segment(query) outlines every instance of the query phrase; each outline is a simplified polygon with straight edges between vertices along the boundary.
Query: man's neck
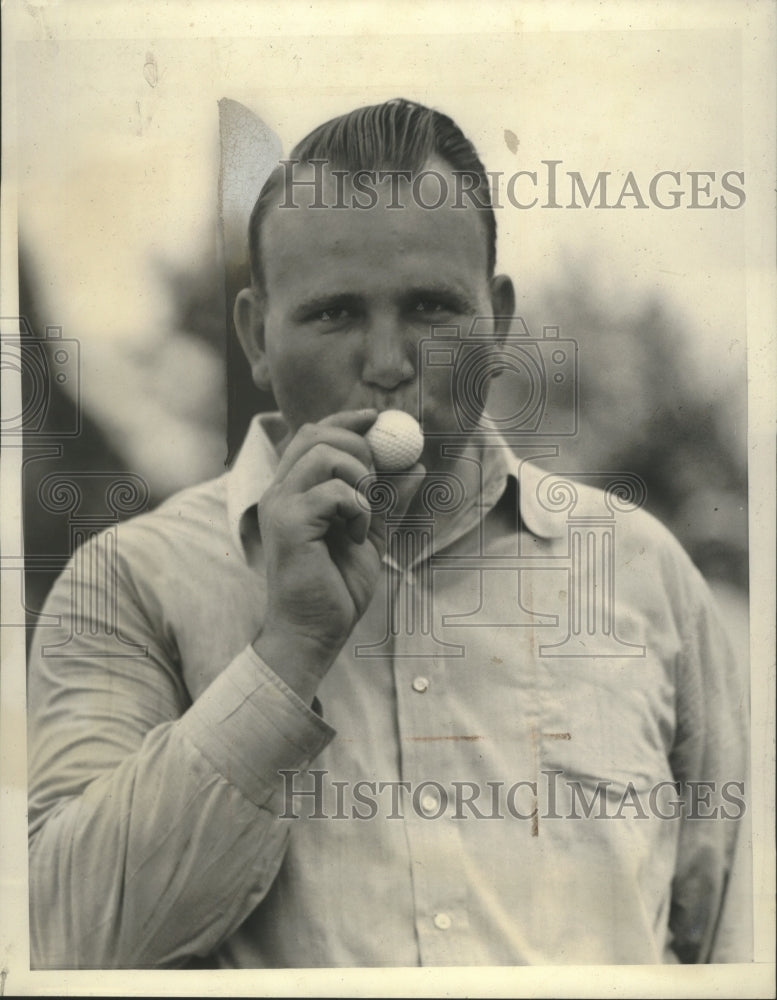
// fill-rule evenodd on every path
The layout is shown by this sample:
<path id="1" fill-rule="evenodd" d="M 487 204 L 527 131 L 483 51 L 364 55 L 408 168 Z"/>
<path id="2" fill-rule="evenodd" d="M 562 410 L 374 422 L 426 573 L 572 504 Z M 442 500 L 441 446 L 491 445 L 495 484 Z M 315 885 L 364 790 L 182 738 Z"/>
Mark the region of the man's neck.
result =
<path id="1" fill-rule="evenodd" d="M 488 501 L 488 495 L 494 492 L 494 480 L 505 480 L 507 471 L 499 448 L 484 448 L 473 439 L 465 440 L 459 437 L 449 441 L 442 439 L 433 445 L 434 451 L 427 445 L 422 462 L 428 463 L 426 476 L 410 504 L 405 520 L 409 523 L 416 519 L 433 519 L 436 544 L 450 540 L 464 520 L 469 521 L 466 513 Z"/>

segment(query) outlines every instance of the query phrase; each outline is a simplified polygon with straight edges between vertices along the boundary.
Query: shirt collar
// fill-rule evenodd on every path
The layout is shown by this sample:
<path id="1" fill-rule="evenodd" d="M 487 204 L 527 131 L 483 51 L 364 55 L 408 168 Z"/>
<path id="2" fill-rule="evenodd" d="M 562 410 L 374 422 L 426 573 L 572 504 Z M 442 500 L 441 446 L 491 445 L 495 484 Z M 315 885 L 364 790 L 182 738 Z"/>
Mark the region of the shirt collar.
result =
<path id="1" fill-rule="evenodd" d="M 273 442 L 281 440 L 285 433 L 286 427 L 280 413 L 266 413 L 253 417 L 239 452 L 227 476 L 226 506 L 230 532 L 239 549 L 247 556 L 250 542 L 254 537 L 258 538 L 258 522 L 255 508 L 262 496 L 273 480 L 279 463 L 279 455 Z"/>
<path id="2" fill-rule="evenodd" d="M 544 478 L 557 473 L 550 473 L 538 467 L 526 459 L 518 456 L 505 443 L 504 452 L 507 474 L 515 479 L 518 485 L 520 514 L 523 522 L 531 533 L 540 538 L 559 538 L 566 534 L 568 521 L 566 511 L 551 510 L 540 501 L 540 488 Z"/>
<path id="3" fill-rule="evenodd" d="M 236 459 L 227 475 L 227 515 L 231 535 L 244 555 L 248 556 L 251 545 L 258 540 L 258 524 L 256 518 L 256 506 L 273 479 L 279 463 L 279 458 L 274 442 L 279 442 L 285 435 L 287 428 L 280 413 L 266 413 L 255 416 L 250 423 L 245 439 Z M 516 455 L 504 442 L 499 450 L 504 461 L 501 465 L 503 481 L 498 493 L 503 494 L 508 475 L 518 483 L 520 514 L 523 522 L 531 533 L 542 538 L 561 537 L 566 531 L 566 518 L 563 512 L 550 511 L 540 503 L 538 492 L 540 484 L 547 473 Z"/>

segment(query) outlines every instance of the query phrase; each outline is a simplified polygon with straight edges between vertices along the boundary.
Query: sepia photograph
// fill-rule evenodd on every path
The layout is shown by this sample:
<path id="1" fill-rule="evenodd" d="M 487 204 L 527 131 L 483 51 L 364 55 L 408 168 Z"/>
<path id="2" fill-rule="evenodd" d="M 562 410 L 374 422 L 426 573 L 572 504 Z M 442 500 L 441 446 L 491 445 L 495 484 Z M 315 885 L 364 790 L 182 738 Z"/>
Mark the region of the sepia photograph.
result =
<path id="1" fill-rule="evenodd" d="M 80 1 L 3 5 L 1 755 L 0 995 L 773 996 L 774 889 L 775 11 L 768 3 L 614 5 L 606 15 L 593 3 L 384 4 L 171 3 L 159 9 Z"/>

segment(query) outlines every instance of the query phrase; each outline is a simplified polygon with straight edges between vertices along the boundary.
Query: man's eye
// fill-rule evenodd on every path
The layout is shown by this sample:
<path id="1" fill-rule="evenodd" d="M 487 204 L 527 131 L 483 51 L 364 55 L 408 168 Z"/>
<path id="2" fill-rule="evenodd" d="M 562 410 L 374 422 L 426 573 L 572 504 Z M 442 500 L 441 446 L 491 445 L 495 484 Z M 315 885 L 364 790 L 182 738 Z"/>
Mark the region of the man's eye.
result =
<path id="1" fill-rule="evenodd" d="M 331 307 L 318 310 L 310 314 L 308 320 L 315 323 L 319 323 L 323 325 L 334 325 L 343 323 L 351 318 L 351 313 L 347 308 L 341 307 Z"/>
<path id="2" fill-rule="evenodd" d="M 455 311 L 451 305 L 443 301 L 431 299 L 421 299 L 416 302 L 414 306 L 414 311 L 426 315 L 433 315 L 443 313 L 449 313 Z"/>

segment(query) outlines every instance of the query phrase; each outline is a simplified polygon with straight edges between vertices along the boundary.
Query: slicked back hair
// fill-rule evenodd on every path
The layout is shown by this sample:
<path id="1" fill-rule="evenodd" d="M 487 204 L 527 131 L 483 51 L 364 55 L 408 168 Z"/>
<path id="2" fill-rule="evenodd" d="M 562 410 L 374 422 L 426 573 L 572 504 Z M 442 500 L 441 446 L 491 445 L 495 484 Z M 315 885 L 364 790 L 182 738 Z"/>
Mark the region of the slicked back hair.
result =
<path id="1" fill-rule="evenodd" d="M 472 143 L 450 117 L 418 103 L 399 98 L 381 104 L 362 107 L 320 125 L 299 142 L 290 153 L 289 160 L 304 165 L 324 160 L 329 170 L 366 171 L 399 171 L 420 172 L 434 156 L 445 162 L 453 171 L 469 176 L 468 194 L 472 190 L 472 202 L 482 214 L 486 234 L 487 274 L 493 276 L 496 260 L 496 223 L 485 169 Z M 278 205 L 278 192 L 283 190 L 287 179 L 286 169 L 279 165 L 264 184 L 251 215 L 249 225 L 249 254 L 252 285 L 257 292 L 265 294 L 264 271 L 261 252 L 261 228 L 267 212 Z"/>

